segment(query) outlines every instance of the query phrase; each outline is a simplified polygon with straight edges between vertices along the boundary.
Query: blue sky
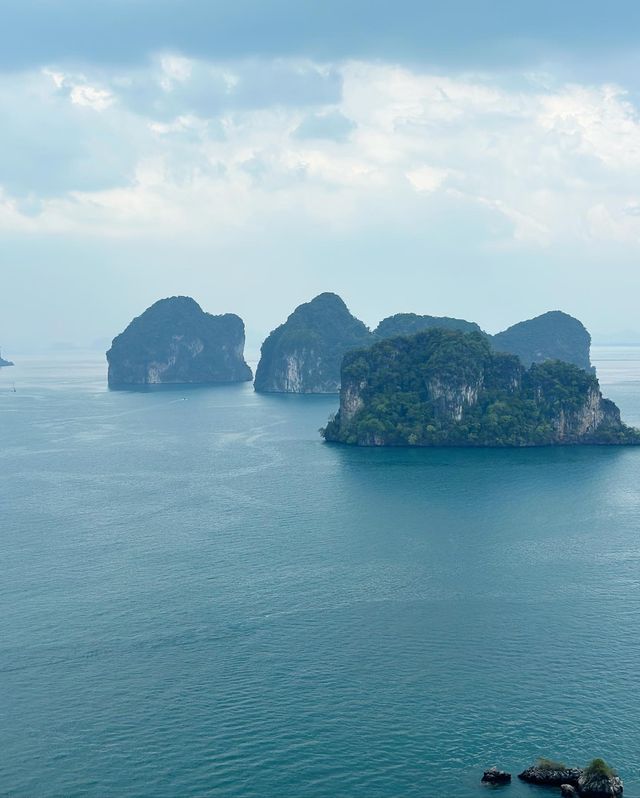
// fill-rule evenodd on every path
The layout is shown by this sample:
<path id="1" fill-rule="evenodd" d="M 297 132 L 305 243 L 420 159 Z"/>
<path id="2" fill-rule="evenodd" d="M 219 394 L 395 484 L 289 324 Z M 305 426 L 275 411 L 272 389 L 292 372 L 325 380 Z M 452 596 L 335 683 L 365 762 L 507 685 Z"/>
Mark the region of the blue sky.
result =
<path id="1" fill-rule="evenodd" d="M 205 0 L 4 0 L 0 14 L 0 342 L 5 350 L 46 349 L 60 340 L 83 345 L 115 336 L 131 318 L 160 296 L 188 292 L 210 311 L 242 314 L 253 347 L 299 303 L 324 290 L 336 290 L 368 324 L 399 310 L 463 316 L 493 331 L 551 308 L 561 308 L 578 316 L 596 333 L 640 328 L 635 298 L 640 287 L 640 127 L 638 83 L 640 5 L 629 2 L 417 2 Z"/>

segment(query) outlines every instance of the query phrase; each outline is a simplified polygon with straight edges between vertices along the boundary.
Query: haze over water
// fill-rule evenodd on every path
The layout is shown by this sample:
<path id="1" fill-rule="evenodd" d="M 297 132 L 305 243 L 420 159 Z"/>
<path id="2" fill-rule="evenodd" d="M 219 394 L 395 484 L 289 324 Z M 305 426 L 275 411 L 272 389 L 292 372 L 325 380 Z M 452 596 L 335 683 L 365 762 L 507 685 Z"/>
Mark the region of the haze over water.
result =
<path id="1" fill-rule="evenodd" d="M 640 448 L 566 448 L 519 450 L 364 450 L 323 445 L 317 431 L 337 405 L 335 397 L 255 395 L 251 385 L 138 392 L 108 392 L 103 359 L 93 355 L 73 359 L 28 360 L 0 372 L 0 544 L 4 559 L 0 587 L 0 793 L 15 796 L 220 796 L 226 798 L 403 798 L 471 798 L 487 794 L 478 781 L 484 768 L 494 764 L 516 773 L 540 754 L 579 764 L 600 754 L 619 768 L 627 796 L 640 796 L 637 725 L 640 714 Z M 608 347 L 592 352 L 604 394 L 618 403 L 626 422 L 640 426 L 640 348 Z M 504 796 L 544 795 L 515 781 Z"/>

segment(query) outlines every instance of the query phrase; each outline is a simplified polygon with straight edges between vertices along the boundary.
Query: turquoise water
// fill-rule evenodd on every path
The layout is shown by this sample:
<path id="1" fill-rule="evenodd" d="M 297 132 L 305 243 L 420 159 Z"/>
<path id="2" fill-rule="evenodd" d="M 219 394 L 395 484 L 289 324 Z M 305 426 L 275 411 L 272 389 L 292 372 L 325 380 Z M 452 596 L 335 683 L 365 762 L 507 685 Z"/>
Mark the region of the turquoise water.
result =
<path id="1" fill-rule="evenodd" d="M 249 385 L 154 392 L 108 392 L 100 358 L 31 360 L 0 372 L 0 552 L 0 794 L 14 796 L 223 796 L 227 798 L 463 798 L 488 795 L 478 782 L 483 768 L 495 764 L 516 772 L 541 753 L 576 763 L 601 754 L 620 769 L 629 796 L 640 796 L 640 449 L 590 448 L 509 451 L 363 450 L 324 446 L 316 431 L 335 407 L 336 398 L 256 396 Z M 640 350 L 607 348 L 593 353 L 606 393 L 620 404 L 628 421 L 640 425 Z M 504 796 L 546 795 L 515 781 Z"/>

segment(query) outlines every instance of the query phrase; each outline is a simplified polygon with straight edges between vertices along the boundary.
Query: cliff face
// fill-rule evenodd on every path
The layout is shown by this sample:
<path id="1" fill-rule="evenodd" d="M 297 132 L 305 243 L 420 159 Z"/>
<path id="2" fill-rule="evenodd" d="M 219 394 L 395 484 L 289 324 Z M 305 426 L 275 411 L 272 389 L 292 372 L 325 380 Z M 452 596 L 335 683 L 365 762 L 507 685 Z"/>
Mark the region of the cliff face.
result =
<path id="1" fill-rule="evenodd" d="M 401 335 L 411 335 L 429 329 L 437 328 L 467 332 L 481 332 L 481 328 L 476 323 L 449 317 L 438 317 L 426 315 L 418 315 L 414 313 L 399 313 L 382 320 L 374 331 L 374 336 L 381 339 L 389 338 Z"/>
<path id="2" fill-rule="evenodd" d="M 590 361 L 590 351 L 591 337 L 582 323 L 568 314 L 558 311 L 551 311 L 530 320 L 521 322 L 492 337 L 492 342 L 495 350 L 517 355 L 526 366 L 548 360 L 559 360 L 570 363 L 588 371 L 593 371 Z"/>
<path id="3" fill-rule="evenodd" d="M 434 329 L 417 335 L 380 342 L 369 349 L 350 352 L 344 358 L 339 412 L 323 431 L 326 440 L 368 446 L 412 445 L 417 446 L 527 446 L 561 444 L 617 444 L 640 443 L 640 433 L 623 425 L 617 407 L 601 395 L 596 377 L 571 364 L 551 361 L 525 368 L 516 356 L 493 352 L 485 335 Z"/>
<path id="4" fill-rule="evenodd" d="M 343 355 L 351 349 L 367 345 L 371 342 L 371 334 L 366 326 L 352 315 L 341 298 L 334 294 L 323 293 L 310 302 L 299 306 L 288 318 L 286 322 L 271 333 L 262 345 L 260 361 L 256 371 L 255 391 L 289 393 L 337 393 L 340 389 L 340 368 Z"/>
<path id="5" fill-rule="evenodd" d="M 157 302 L 129 324 L 125 331 L 115 338 L 106 356 L 109 365 L 108 382 L 111 387 L 136 385 L 238 382 L 252 380 L 251 370 L 244 360 L 244 324 L 238 316 L 231 314 L 216 316 L 205 313 L 195 301 L 188 297 L 172 297 Z"/>

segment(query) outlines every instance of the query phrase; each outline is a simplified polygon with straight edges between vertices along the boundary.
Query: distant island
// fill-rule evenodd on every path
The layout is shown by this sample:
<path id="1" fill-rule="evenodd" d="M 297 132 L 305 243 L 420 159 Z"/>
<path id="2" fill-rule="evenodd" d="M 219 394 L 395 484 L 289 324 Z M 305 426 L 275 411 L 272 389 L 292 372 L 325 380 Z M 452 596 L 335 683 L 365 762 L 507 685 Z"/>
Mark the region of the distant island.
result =
<path id="1" fill-rule="evenodd" d="M 454 330 L 465 332 L 482 332 L 480 326 L 474 322 L 467 321 L 463 319 L 448 317 L 441 317 L 411 313 L 399 313 L 381 320 L 373 334 L 376 339 L 384 339 L 402 335 L 409 335 L 435 328 Z"/>
<path id="2" fill-rule="evenodd" d="M 492 337 L 492 345 L 496 351 L 505 352 L 517 355 L 525 366 L 550 360 L 559 360 L 573 364 L 587 371 L 593 371 L 590 359 L 591 336 L 582 323 L 570 315 L 557 310 L 548 312 L 529 320 L 518 323 Z"/>
<path id="3" fill-rule="evenodd" d="M 493 348 L 498 351 L 517 355 L 526 366 L 548 360 L 559 360 L 576 365 L 584 370 L 591 371 L 590 353 L 591 337 L 582 323 L 568 314 L 558 310 L 547 312 L 532 319 L 520 322 L 493 336 L 486 334 Z M 478 324 L 462 319 L 446 317 L 422 316 L 411 313 L 401 313 L 387 318 L 380 322 L 374 333 L 375 338 L 388 338 L 400 335 L 409 335 L 429 329 L 437 328 L 467 332 L 483 332 Z"/>
<path id="4" fill-rule="evenodd" d="M 435 329 L 477 333 L 485 337 L 495 351 L 517 355 L 526 366 L 551 360 L 560 360 L 593 372 L 590 360 L 590 335 L 580 321 L 561 311 L 551 311 L 529 320 L 521 322 L 493 336 L 483 331 L 477 323 L 463 319 L 406 313 L 400 313 L 384 318 L 372 332 L 363 322 L 353 316 L 342 299 L 336 294 L 326 292 L 297 307 L 284 323 L 269 334 L 261 348 L 261 357 L 256 371 L 255 391 L 262 392 L 297 393 L 338 393 L 340 389 L 340 368 L 343 356 L 351 350 L 372 345 L 379 341 Z"/>
<path id="5" fill-rule="evenodd" d="M 368 345 L 372 339 L 369 329 L 351 314 L 342 299 L 334 293 L 322 293 L 309 302 L 297 307 L 287 320 L 270 334 L 261 346 L 261 357 L 256 371 L 255 390 L 259 392 L 304 393 L 338 393 L 340 386 L 340 367 L 344 354 L 352 349 Z"/>
<path id="6" fill-rule="evenodd" d="M 0 368 L 5 367 L 13 366 L 14 364 L 13 362 L 2 358 L 1 353 L 0 355 Z"/>
<path id="7" fill-rule="evenodd" d="M 251 370 L 244 360 L 245 329 L 243 321 L 236 314 L 212 315 L 204 312 L 193 298 L 182 296 L 176 296 L 158 301 L 133 320 L 121 334 L 116 337 L 106 355 L 108 363 L 108 382 L 110 387 L 123 387 L 135 385 L 221 383 L 249 381 L 253 378 Z"/>
<path id="8" fill-rule="evenodd" d="M 326 440 L 363 446 L 488 446 L 513 447 L 570 444 L 640 444 L 640 432 L 623 424 L 616 404 L 602 397 L 595 375 L 571 363 L 551 360 L 525 367 L 518 356 L 494 351 L 486 335 L 436 328 L 410 336 L 393 338 L 345 355 L 342 367 L 339 411 L 322 432 Z"/>

